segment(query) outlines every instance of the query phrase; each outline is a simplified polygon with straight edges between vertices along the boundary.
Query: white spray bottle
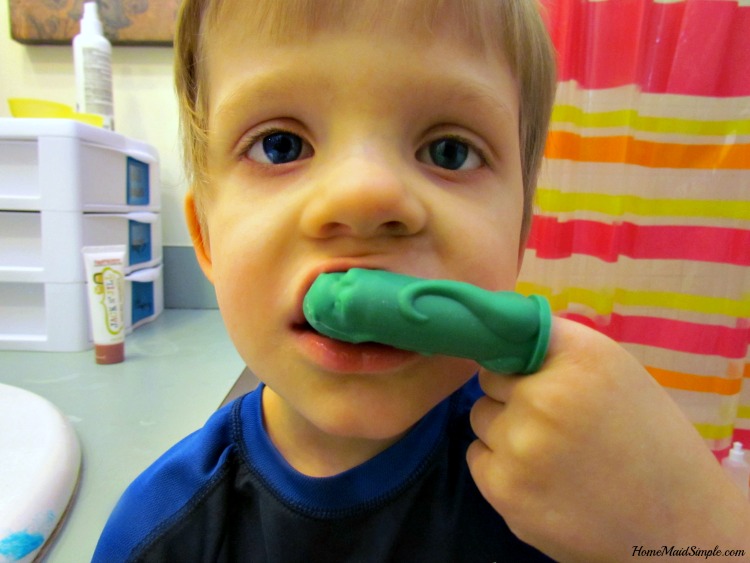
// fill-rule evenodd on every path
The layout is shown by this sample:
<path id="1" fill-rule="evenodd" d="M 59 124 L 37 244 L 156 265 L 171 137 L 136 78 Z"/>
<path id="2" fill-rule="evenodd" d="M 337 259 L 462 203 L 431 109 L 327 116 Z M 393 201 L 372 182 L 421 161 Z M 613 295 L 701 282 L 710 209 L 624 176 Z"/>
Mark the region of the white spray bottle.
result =
<path id="1" fill-rule="evenodd" d="M 80 33 L 73 38 L 73 47 L 76 87 L 76 111 L 96 114 L 104 116 L 104 127 L 108 129 L 114 129 L 111 55 L 112 51 L 111 44 L 103 34 L 96 2 L 86 2 L 83 6 L 84 11 L 80 24 Z"/>
<path id="2" fill-rule="evenodd" d="M 746 498 L 750 498 L 750 463 L 746 460 L 742 442 L 734 442 L 733 447 L 729 452 L 728 456 L 722 460 L 722 466 L 724 470 L 733 482 L 737 484 L 743 492 Z"/>

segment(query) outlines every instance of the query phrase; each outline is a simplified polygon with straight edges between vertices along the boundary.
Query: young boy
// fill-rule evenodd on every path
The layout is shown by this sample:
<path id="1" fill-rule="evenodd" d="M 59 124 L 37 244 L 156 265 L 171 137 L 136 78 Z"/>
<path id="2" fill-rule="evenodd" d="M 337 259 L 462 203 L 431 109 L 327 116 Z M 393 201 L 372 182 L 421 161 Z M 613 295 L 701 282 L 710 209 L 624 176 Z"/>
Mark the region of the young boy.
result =
<path id="1" fill-rule="evenodd" d="M 427 278 L 455 279 L 493 290 L 512 290 L 521 261 L 535 183 L 554 92 L 553 54 L 536 5 L 529 0 L 402 1 L 264 0 L 185 0 L 177 38 L 177 83 L 192 184 L 186 207 L 198 259 L 215 289 L 225 323 L 238 352 L 263 383 L 257 390 L 216 413 L 201 430 L 179 443 L 132 484 L 115 510 L 97 548 L 94 561 L 540 561 L 547 560 L 596 561 L 629 559 L 635 546 L 690 545 L 747 547 L 750 513 L 688 423 L 644 370 L 616 344 L 581 326 L 556 320 L 548 361 L 538 374 L 518 378 L 478 372 L 472 361 L 441 356 L 428 357 L 383 346 L 343 344 L 314 333 L 304 321 L 301 300 L 318 274 L 356 267 L 387 270 Z"/>

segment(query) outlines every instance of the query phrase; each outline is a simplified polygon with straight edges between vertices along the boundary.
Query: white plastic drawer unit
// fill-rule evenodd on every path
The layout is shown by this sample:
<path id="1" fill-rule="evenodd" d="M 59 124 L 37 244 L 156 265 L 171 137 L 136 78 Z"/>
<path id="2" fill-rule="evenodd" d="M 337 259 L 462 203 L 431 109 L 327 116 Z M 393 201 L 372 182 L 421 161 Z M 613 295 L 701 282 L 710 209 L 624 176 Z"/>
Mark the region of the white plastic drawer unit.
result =
<path id="1" fill-rule="evenodd" d="M 0 350 L 23 350 L 65 352 L 83 351 L 92 347 L 92 337 L 89 329 L 87 295 L 85 281 L 73 283 L 30 283 L 0 282 Z M 162 265 L 137 271 L 126 276 L 125 291 L 125 305 L 126 327 L 128 332 L 137 327 L 156 318 L 163 310 L 163 284 Z"/>
<path id="2" fill-rule="evenodd" d="M 87 246 L 123 244 L 127 247 L 126 273 L 160 264 L 162 257 L 161 230 L 161 217 L 159 213 L 143 212 L 115 213 L 82 213 L 66 211 L 0 211 L 0 281 L 65 283 L 84 281 L 85 275 L 81 248 Z"/>
<path id="3" fill-rule="evenodd" d="M 160 207 L 159 172 L 158 152 L 151 145 L 131 139 L 117 133 L 94 127 L 71 120 L 0 118 L 0 209 L 33 211 L 42 210 L 91 212 L 134 210 L 158 211 Z"/>
<path id="4" fill-rule="evenodd" d="M 116 133 L 70 120 L 0 118 L 0 350 L 80 351 L 91 347 L 82 247 L 121 244 L 126 246 L 126 324 L 129 330 L 157 317 L 163 309 L 162 252 L 158 153 L 152 146 Z"/>

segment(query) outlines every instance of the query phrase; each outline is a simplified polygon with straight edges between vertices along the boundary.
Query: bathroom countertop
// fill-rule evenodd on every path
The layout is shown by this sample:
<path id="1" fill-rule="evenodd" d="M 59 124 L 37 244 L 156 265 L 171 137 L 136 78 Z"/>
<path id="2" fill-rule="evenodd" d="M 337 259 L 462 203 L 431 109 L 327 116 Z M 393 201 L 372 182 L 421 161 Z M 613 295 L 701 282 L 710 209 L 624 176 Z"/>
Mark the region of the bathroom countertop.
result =
<path id="1" fill-rule="evenodd" d="M 225 331 L 218 310 L 167 310 L 153 322 L 135 330 L 126 340 L 126 362 L 119 364 L 102 366 L 95 364 L 93 350 L 69 353 L 0 351 L 0 382 L 26 389 L 51 401 L 72 423 L 82 447 L 82 462 L 78 489 L 65 520 L 48 547 L 44 561 L 51 563 L 68 563 L 89 561 L 106 520 L 125 487 L 143 470 L 172 445 L 201 426 L 235 388 L 244 366 Z"/>

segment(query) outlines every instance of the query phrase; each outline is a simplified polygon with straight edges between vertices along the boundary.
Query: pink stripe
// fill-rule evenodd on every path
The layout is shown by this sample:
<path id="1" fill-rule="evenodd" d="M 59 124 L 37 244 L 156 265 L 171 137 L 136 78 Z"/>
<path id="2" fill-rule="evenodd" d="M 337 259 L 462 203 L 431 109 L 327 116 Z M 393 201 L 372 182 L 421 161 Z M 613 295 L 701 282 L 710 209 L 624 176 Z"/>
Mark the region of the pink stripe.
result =
<path id="1" fill-rule="evenodd" d="M 743 53 L 732 53 L 727 49 L 734 30 L 741 31 L 732 25 L 732 21 L 736 16 L 742 21 L 741 12 L 736 2 L 709 0 L 693 0 L 687 3 L 682 29 L 673 62 L 669 83 L 667 87 L 667 92 L 706 95 L 728 95 L 726 86 L 721 79 L 725 65 L 730 62 L 740 73 L 743 66 L 733 59 Z M 745 49 L 750 49 L 750 42 L 747 41 Z M 744 35 L 749 35 L 746 28 Z"/>
<path id="2" fill-rule="evenodd" d="M 719 84 L 721 90 L 718 95 L 725 96 L 745 96 L 750 95 L 750 31 L 750 6 L 746 6 L 742 9 L 738 9 L 732 19 L 732 31 L 727 43 L 727 52 L 731 54 L 731 61 L 723 61 Z"/>
<path id="3" fill-rule="evenodd" d="M 628 222 L 609 224 L 587 220 L 575 220 L 560 222 L 556 217 L 544 216 L 535 216 L 529 240 L 528 247 L 535 250 L 538 257 L 549 259 L 567 258 L 574 254 L 594 256 L 608 262 L 615 262 L 622 255 L 639 259 L 665 259 L 686 260 L 750 266 L 750 230 L 713 227 L 681 226 L 641 226 Z"/>
<path id="4" fill-rule="evenodd" d="M 651 4 L 650 9 L 650 15 L 644 29 L 644 37 L 643 48 L 639 63 L 639 73 L 637 81 L 646 92 L 658 93 L 668 91 L 670 75 L 676 49 L 679 41 L 681 24 L 684 14 L 685 2 L 674 4 Z"/>
<path id="5" fill-rule="evenodd" d="M 738 441 L 743 442 L 745 449 L 750 449 L 750 429 L 745 429 L 735 428 L 733 435 L 733 441 Z M 729 448 L 727 448 L 727 456 Z"/>
<path id="6" fill-rule="evenodd" d="M 592 2 L 588 0 L 543 0 L 548 12 L 548 25 L 559 54 L 559 80 L 576 80 L 585 89 L 609 88 L 633 83 L 639 84 L 645 92 L 713 96 L 750 96 L 750 10 L 750 6 L 739 6 L 735 0 L 690 0 L 674 3 L 656 3 L 652 0 L 608 0 L 604 2 Z"/>
<path id="7" fill-rule="evenodd" d="M 653 317 L 637 316 L 625 316 L 614 313 L 599 321 L 578 314 L 568 313 L 561 316 L 574 320 L 599 331 L 618 342 L 645 345 L 665 349 L 696 354 L 713 355 L 732 359 L 745 358 L 750 340 L 750 329 L 701 324 Z"/>

